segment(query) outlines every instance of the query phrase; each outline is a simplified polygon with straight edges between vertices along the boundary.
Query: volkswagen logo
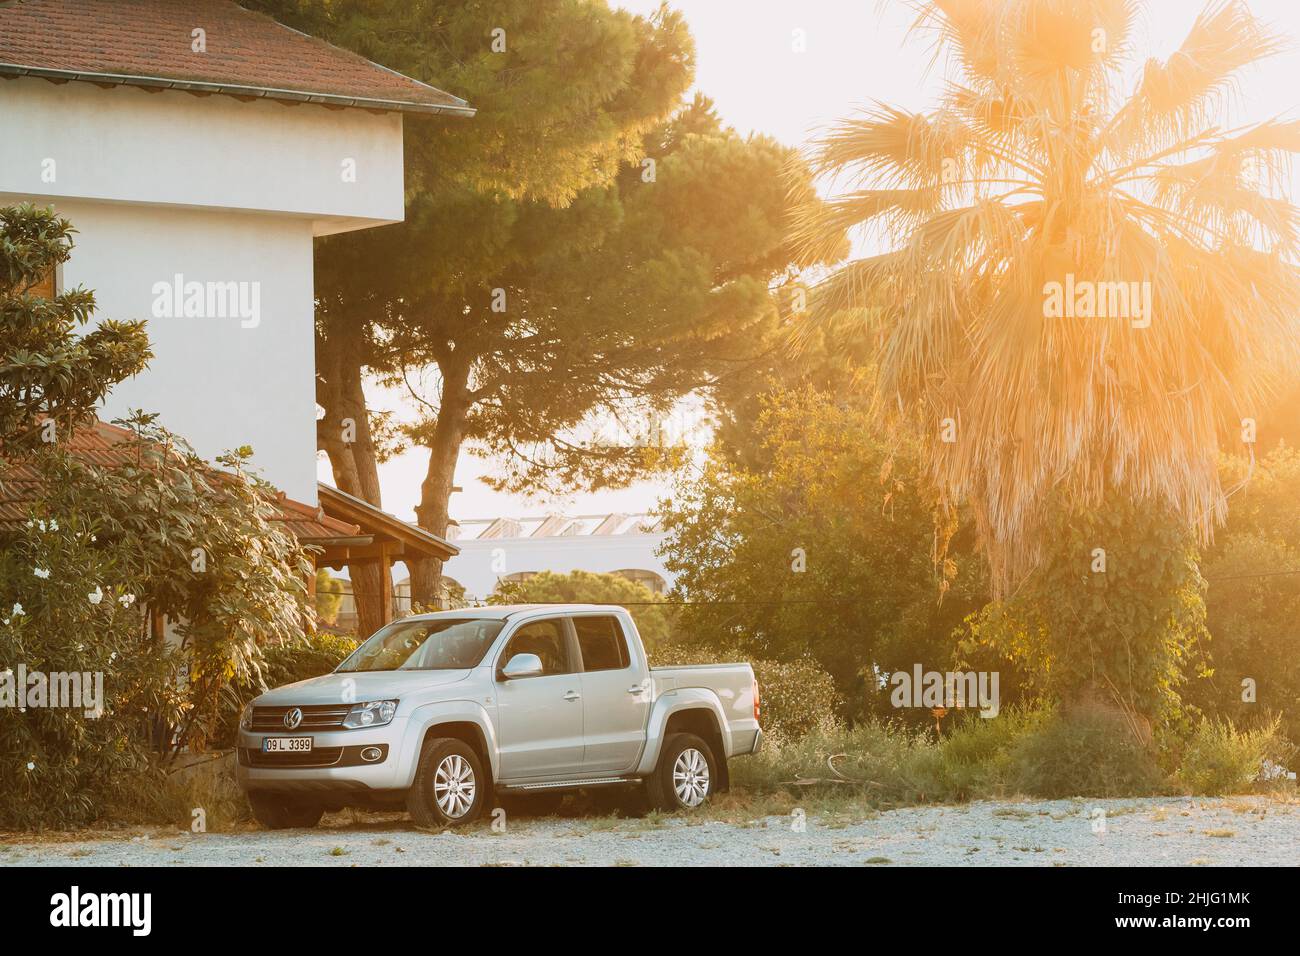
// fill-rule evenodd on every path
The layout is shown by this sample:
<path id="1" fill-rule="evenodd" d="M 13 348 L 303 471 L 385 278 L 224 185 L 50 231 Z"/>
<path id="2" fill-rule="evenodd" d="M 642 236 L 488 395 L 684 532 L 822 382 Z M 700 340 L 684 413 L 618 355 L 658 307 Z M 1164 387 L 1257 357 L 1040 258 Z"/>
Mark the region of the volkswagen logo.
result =
<path id="1" fill-rule="evenodd" d="M 290 730 L 296 729 L 301 723 L 303 718 L 303 714 L 300 708 L 296 707 L 289 710 L 285 715 L 283 719 L 284 726 Z"/>

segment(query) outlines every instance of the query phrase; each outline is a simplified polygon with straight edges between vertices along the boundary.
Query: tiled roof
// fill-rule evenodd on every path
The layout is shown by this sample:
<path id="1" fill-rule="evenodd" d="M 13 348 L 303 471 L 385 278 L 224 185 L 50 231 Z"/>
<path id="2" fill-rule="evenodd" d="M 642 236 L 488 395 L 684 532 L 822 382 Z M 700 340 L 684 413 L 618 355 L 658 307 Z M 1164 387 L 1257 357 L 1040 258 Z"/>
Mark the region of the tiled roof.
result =
<path id="1" fill-rule="evenodd" d="M 270 519 L 279 522 L 304 545 L 359 535 L 359 526 L 326 515 L 321 508 L 296 501 L 280 493 L 272 502 L 277 511 Z M 95 426 L 78 429 L 68 441 L 67 448 L 79 460 L 101 467 L 113 467 L 129 461 L 129 447 L 121 444 L 133 435 L 128 430 L 103 422 L 96 422 Z M 19 463 L 7 470 L 0 488 L 0 528 L 27 520 L 30 507 L 40 494 L 41 479 L 38 471 L 29 465 Z M 223 474 L 214 468 L 214 475 Z"/>
<path id="2" fill-rule="evenodd" d="M 472 115 L 473 109 L 459 98 L 285 26 L 267 16 L 244 9 L 230 0 L 5 0 L 0 3 L 0 76 L 28 75 L 256 97 L 415 112 L 446 112 Z M 206 52 L 194 52 L 192 32 L 203 29 Z"/>

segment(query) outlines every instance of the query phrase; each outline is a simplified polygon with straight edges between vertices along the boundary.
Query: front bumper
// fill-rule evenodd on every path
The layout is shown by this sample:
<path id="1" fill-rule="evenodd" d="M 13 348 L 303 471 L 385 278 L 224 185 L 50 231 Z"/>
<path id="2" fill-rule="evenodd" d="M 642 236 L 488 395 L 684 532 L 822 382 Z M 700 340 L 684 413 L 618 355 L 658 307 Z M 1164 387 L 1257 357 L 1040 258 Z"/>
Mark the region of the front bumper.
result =
<path id="1" fill-rule="evenodd" d="M 336 730 L 306 733 L 238 732 L 236 781 L 242 790 L 319 791 L 393 790 L 409 787 L 412 777 L 412 770 L 405 746 L 408 721 L 400 716 L 384 727 L 359 730 Z M 328 766 L 269 766 L 264 758 L 260 758 L 263 737 L 312 736 L 313 752 L 330 761 Z M 372 762 L 363 760 L 360 752 L 370 747 L 380 748 L 383 757 Z"/>

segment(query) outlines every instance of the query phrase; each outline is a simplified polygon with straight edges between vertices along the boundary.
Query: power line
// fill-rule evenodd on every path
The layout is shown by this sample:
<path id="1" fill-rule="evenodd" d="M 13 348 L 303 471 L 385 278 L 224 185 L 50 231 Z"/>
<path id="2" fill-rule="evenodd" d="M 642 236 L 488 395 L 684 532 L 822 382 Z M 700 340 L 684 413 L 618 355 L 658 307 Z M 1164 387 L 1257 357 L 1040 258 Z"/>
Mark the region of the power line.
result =
<path id="1" fill-rule="evenodd" d="M 627 601 L 617 602 L 620 606 L 631 607 L 736 606 L 793 606 L 859 603 L 857 598 L 815 598 L 809 599 L 771 600 L 661 601 Z M 1300 574 L 1300 569 L 1286 569 L 1274 571 L 1217 576 L 1205 579 L 1208 584 Z M 377 592 L 364 590 L 359 592 L 354 591 L 334 592 L 318 592 L 318 596 L 382 596 Z M 524 600 L 519 603 L 543 606 L 554 606 L 589 602 Z M 401 595 L 388 595 L 398 602 L 409 603 L 411 598 Z M 459 610 L 470 610 L 472 606 Z M 476 605 L 481 607 L 494 605 Z"/>
<path id="2" fill-rule="evenodd" d="M 1218 576 L 1206 579 L 1208 583 L 1268 577 L 1280 576 L 1300 574 L 1300 568 L 1274 571 Z"/>

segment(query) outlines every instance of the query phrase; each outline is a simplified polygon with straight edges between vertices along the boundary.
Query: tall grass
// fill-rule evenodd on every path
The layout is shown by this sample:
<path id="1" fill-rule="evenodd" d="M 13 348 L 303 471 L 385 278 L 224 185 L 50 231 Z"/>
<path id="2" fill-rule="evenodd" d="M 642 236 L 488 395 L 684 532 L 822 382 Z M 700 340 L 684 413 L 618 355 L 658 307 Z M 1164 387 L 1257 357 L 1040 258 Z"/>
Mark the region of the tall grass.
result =
<path id="1" fill-rule="evenodd" d="M 1178 777 L 1193 792 L 1214 795 L 1238 792 L 1251 788 L 1255 783 L 1266 760 L 1277 761 L 1285 759 L 1288 749 L 1280 734 L 1280 716 L 1269 724 L 1256 730 L 1238 731 L 1226 720 L 1205 719 L 1196 728 L 1182 756 Z"/>
<path id="2" fill-rule="evenodd" d="M 1281 759 L 1276 725 L 1257 731 L 1242 732 L 1226 724 L 1204 724 L 1193 736 L 1171 774 L 1161 768 L 1154 750 L 1135 741 L 1123 722 L 1101 715 L 1063 715 L 1050 708 L 1009 709 L 994 718 L 962 717 L 939 738 L 928 730 L 913 730 L 892 722 L 867 722 L 851 728 L 828 719 L 800 738 L 773 737 L 756 756 L 731 762 L 732 783 L 741 794 L 836 793 L 877 808 L 1027 796 L 1043 798 L 1144 796 L 1183 790 L 1200 795 L 1252 789 L 1264 758 Z"/>

